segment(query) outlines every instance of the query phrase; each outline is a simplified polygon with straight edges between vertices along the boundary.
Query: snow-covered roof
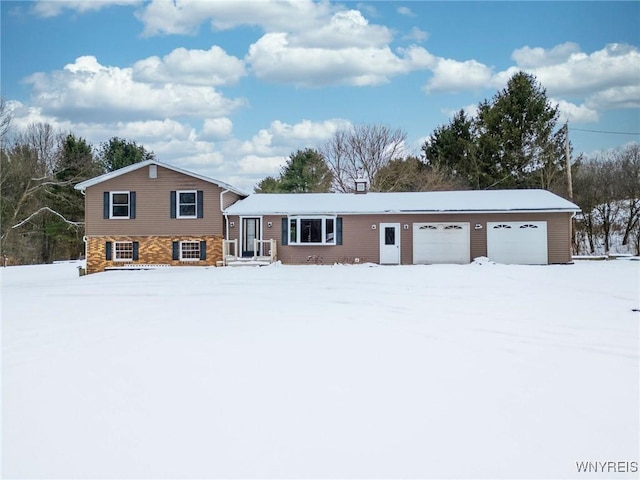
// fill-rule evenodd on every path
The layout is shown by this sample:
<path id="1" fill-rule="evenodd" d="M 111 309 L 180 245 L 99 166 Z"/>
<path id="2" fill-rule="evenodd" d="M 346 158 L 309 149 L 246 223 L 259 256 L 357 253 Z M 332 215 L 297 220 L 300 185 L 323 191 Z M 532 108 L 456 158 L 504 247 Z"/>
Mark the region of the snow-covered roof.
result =
<path id="1" fill-rule="evenodd" d="M 327 193 L 309 194 L 253 194 L 237 202 L 226 209 L 225 213 L 230 215 L 307 214 L 362 214 L 385 213 L 433 213 L 456 212 L 503 212 L 526 211 L 559 211 L 576 212 L 581 210 L 578 206 L 546 190 L 534 189 L 525 190 L 485 190 L 463 191 L 413 192 L 350 194 Z"/>
<path id="2" fill-rule="evenodd" d="M 164 168 L 186 175 L 211 183 L 242 196 L 246 196 L 249 194 L 227 183 L 192 172 L 167 164 L 154 160 L 147 160 L 142 162 L 136 163 L 76 184 L 75 189 L 83 191 L 89 187 L 131 172 L 149 165 L 157 165 Z"/>

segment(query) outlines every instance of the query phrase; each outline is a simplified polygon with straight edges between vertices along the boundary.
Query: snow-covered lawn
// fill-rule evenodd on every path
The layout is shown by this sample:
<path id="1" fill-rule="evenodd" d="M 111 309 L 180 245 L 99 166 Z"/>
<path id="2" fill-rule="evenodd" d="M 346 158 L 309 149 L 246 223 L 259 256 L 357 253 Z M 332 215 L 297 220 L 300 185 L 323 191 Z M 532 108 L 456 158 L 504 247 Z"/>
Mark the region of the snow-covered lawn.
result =
<path id="1" fill-rule="evenodd" d="M 579 474 L 576 462 L 639 462 L 639 321 L 640 262 L 619 260 L 544 267 L 473 264 L 461 266 L 275 266 L 259 268 L 178 268 L 149 271 L 118 271 L 79 277 L 75 264 L 2 268 L 2 470 L 5 478 L 637 478 L 638 473 Z"/>

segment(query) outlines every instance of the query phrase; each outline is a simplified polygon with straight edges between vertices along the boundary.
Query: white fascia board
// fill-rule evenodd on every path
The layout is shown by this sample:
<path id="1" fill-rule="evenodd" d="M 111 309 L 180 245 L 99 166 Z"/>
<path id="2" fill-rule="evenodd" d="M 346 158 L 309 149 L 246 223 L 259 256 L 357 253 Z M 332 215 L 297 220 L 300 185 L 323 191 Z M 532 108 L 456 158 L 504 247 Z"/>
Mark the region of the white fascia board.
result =
<path id="1" fill-rule="evenodd" d="M 222 188 L 242 196 L 247 197 L 249 194 L 227 183 L 192 172 L 170 165 L 154 160 L 148 160 L 136 163 L 122 168 L 93 178 L 76 184 L 74 188 L 83 192 L 87 188 L 150 165 L 157 165 L 164 168 L 217 185 Z"/>

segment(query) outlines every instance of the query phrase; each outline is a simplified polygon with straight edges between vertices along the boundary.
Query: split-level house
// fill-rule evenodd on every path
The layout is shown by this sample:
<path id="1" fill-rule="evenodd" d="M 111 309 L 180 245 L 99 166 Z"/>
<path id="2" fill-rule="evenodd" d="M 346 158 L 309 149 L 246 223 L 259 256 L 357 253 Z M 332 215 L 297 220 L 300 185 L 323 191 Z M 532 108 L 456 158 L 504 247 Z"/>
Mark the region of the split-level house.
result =
<path id="1" fill-rule="evenodd" d="M 222 241 L 224 237 L 223 209 L 247 196 L 246 192 L 225 183 L 153 160 L 149 160 L 131 165 L 80 183 L 74 187 L 85 194 L 85 222 L 86 264 L 87 274 L 107 269 L 136 265 L 216 265 L 216 261 L 222 260 Z"/>
<path id="2" fill-rule="evenodd" d="M 366 184 L 358 183 L 350 194 L 247 194 L 227 184 L 155 161 L 146 161 L 100 176 L 77 185 L 86 194 L 86 252 L 88 273 L 114 268 L 148 265 L 222 265 L 239 263 L 244 259 L 271 261 L 275 259 L 292 264 L 376 263 L 393 265 L 402 264 L 466 263 L 485 255 L 498 263 L 550 264 L 571 262 L 571 225 L 578 206 L 546 190 L 511 190 L 381 193 L 367 192 Z"/>

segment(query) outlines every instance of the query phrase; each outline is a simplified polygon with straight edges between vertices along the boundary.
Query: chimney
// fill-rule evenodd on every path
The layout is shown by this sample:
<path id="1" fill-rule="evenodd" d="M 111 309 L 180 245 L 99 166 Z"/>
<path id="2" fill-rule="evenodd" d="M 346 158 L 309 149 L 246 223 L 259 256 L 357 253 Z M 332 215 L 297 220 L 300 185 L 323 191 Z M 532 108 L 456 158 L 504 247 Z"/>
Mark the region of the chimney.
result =
<path id="1" fill-rule="evenodd" d="M 363 194 L 367 193 L 367 185 L 368 183 L 366 179 L 362 178 L 359 178 L 355 179 L 355 193 L 358 194 Z"/>

